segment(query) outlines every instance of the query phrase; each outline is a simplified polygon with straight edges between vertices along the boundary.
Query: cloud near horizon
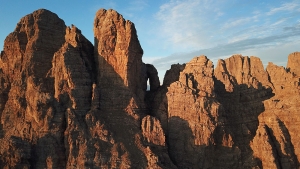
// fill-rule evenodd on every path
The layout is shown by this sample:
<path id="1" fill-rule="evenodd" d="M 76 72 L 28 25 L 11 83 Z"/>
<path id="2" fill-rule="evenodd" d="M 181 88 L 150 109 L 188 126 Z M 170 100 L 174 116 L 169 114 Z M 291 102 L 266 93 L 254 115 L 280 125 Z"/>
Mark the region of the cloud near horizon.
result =
<path id="1" fill-rule="evenodd" d="M 287 59 L 288 54 L 299 50 L 300 38 L 300 9 L 300 2 L 296 1 L 281 3 L 266 4 L 265 2 L 257 1 L 247 2 L 253 4 L 244 4 L 238 1 L 227 1 L 189 0 L 185 1 L 181 0 L 173 1 L 171 1 L 162 5 L 156 15 L 156 20 L 162 24 L 156 29 L 160 30 L 160 37 L 167 39 L 158 43 L 166 48 L 172 48 L 173 53 L 168 56 L 151 60 L 159 72 L 160 76 L 163 76 L 164 72 L 170 68 L 171 64 L 182 63 L 186 63 L 194 57 L 201 55 L 205 55 L 212 60 L 220 58 L 228 57 L 234 54 L 253 55 L 248 52 L 254 52 L 252 53 L 259 56 L 265 65 L 268 61 L 283 64 Z"/>

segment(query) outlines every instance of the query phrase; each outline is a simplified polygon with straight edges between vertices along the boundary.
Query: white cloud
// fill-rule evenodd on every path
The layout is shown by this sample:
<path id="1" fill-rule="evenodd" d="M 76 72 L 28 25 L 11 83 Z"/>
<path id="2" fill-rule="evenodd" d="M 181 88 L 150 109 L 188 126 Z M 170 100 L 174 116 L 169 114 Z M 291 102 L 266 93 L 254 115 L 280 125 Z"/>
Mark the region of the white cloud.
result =
<path id="1" fill-rule="evenodd" d="M 279 12 L 286 11 L 293 11 L 294 9 L 298 9 L 299 5 L 299 3 L 293 2 L 288 2 L 290 3 L 285 3 L 283 4 L 279 7 L 275 7 L 269 10 L 271 11 L 267 12 L 267 15 L 273 15 Z"/>
<path id="2" fill-rule="evenodd" d="M 153 57 L 142 57 L 143 62 L 147 64 L 151 64 L 156 60 L 158 60 L 164 57 L 154 56 L 155 57 L 151 56 Z"/>
<path id="3" fill-rule="evenodd" d="M 180 0 L 178 1 L 171 1 L 162 5 L 159 11 L 156 15 L 156 17 L 160 23 L 158 30 L 161 37 L 167 40 L 166 45 L 178 51 L 179 49 L 184 50 L 194 50 L 200 47 L 209 47 L 207 42 L 210 38 L 209 31 L 209 27 L 211 27 L 211 23 L 210 20 L 221 16 L 224 14 L 217 8 L 218 1 L 196 0 L 188 0 L 184 1 Z"/>
<path id="4" fill-rule="evenodd" d="M 280 25 L 284 23 L 287 19 L 288 18 L 284 18 L 280 19 L 271 25 L 272 27 Z"/>
<path id="5" fill-rule="evenodd" d="M 225 23 L 221 29 L 228 29 L 230 28 L 239 26 L 247 24 L 251 22 L 255 22 L 259 16 L 260 15 L 255 15 L 251 17 L 245 17 L 237 19 L 233 19 L 230 21 Z"/>
<path id="6" fill-rule="evenodd" d="M 181 63 L 185 63 L 191 60 L 192 58 L 203 54 L 208 56 L 211 60 L 216 61 L 220 58 L 230 57 L 232 54 L 239 53 L 246 55 L 256 55 L 266 62 L 270 61 L 281 64 L 287 60 L 287 55 L 296 50 L 300 43 L 300 23 L 297 19 L 300 11 L 296 11 L 300 5 L 296 1 L 282 4 L 278 3 L 273 3 L 274 7 L 265 13 L 270 4 L 262 3 L 258 8 L 256 5 L 244 6 L 240 3 L 232 2 L 233 5 L 228 7 L 229 1 L 188 0 L 184 1 L 180 0 L 172 1 L 161 6 L 159 12 L 155 15 L 160 22 L 158 29 L 162 40 L 157 43 L 164 44 L 175 52 L 166 57 L 151 60 L 160 73 L 163 74 L 165 70 L 169 69 L 171 64 Z"/>
<path id="7" fill-rule="evenodd" d="M 185 63 L 189 61 L 194 57 L 202 55 L 206 55 L 209 58 L 214 61 L 218 60 L 220 58 L 229 57 L 234 54 L 239 53 L 250 56 L 255 55 L 259 57 L 266 62 L 271 61 L 275 63 L 281 63 L 287 61 L 287 55 L 295 51 L 300 44 L 300 40 L 294 40 L 300 38 L 300 28 L 298 31 L 294 31 L 294 29 L 290 29 L 284 34 L 268 36 L 263 38 L 258 38 L 246 39 L 231 43 L 221 45 L 211 48 L 206 49 L 198 50 L 191 52 L 177 54 L 173 54 L 167 57 L 161 58 L 153 61 L 153 64 L 157 67 L 158 71 L 164 71 L 170 68 L 170 64 Z"/>

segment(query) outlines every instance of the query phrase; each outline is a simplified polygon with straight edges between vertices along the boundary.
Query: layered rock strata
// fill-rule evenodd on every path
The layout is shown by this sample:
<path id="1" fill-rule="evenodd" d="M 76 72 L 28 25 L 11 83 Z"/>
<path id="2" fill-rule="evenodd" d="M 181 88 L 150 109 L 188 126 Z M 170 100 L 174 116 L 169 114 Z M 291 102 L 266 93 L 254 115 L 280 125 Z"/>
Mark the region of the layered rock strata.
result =
<path id="1" fill-rule="evenodd" d="M 94 45 L 85 38 L 76 26 L 67 27 L 62 19 L 48 10 L 40 9 L 22 18 L 13 32 L 6 37 L 0 61 L 0 168 L 205 168 L 299 168 L 300 152 L 298 129 L 299 124 L 300 76 L 300 53 L 296 52 L 289 55 L 286 68 L 269 63 L 265 70 L 259 58 L 251 56 L 234 55 L 227 59 L 219 60 L 216 66 L 205 56 L 196 57 L 186 64 L 175 64 L 167 71 L 161 86 L 155 66 L 142 62 L 143 51 L 138 40 L 134 24 L 115 11 L 102 9 L 97 12 L 94 22 Z M 150 90 L 146 89 L 149 80 Z"/>

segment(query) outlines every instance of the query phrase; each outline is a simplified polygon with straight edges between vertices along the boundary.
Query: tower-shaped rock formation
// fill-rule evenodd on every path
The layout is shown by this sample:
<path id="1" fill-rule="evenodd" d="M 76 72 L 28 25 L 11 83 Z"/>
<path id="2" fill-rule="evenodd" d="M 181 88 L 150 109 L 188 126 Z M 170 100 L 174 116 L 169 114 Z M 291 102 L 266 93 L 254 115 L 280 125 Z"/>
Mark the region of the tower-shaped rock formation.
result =
<path id="1" fill-rule="evenodd" d="M 112 134 L 115 141 L 114 146 L 121 146 L 122 150 L 117 152 L 125 154 L 120 161 L 134 168 L 156 168 L 165 167 L 169 168 L 173 166 L 167 154 L 165 142 L 165 136 L 162 129 L 157 130 L 157 134 L 152 135 L 148 129 L 153 128 L 160 127 L 160 123 L 154 117 L 146 116 L 147 111 L 144 103 L 146 88 L 144 87 L 148 78 L 156 80 L 153 87 L 158 89 L 157 80 L 152 74 L 148 77 L 147 73 L 155 70 L 150 66 L 148 69 L 142 61 L 142 57 L 143 51 L 139 43 L 134 25 L 133 23 L 123 18 L 120 14 L 113 10 L 100 9 L 96 15 L 94 23 L 95 49 L 95 53 L 97 69 L 97 74 L 96 78 L 97 82 L 96 87 L 99 92 L 100 103 L 99 107 L 101 114 L 97 116 L 104 120 L 108 129 Z M 151 147 L 155 147 L 154 151 Z M 165 164 L 161 164 L 162 160 Z"/>
<path id="2" fill-rule="evenodd" d="M 212 166 L 212 163 L 208 162 L 209 161 L 214 162 L 210 155 L 206 153 L 211 148 L 210 146 L 216 144 L 217 140 L 215 140 L 214 135 L 218 126 L 222 126 L 222 110 L 219 103 L 215 98 L 214 90 L 213 69 L 213 63 L 205 56 L 201 56 L 195 58 L 185 65 L 185 68 L 180 72 L 178 81 L 171 83 L 166 94 L 167 98 L 168 112 L 168 130 L 167 128 L 169 150 L 171 158 L 178 167 L 182 168 L 186 167 L 191 168 L 200 168 Z"/>
<path id="3" fill-rule="evenodd" d="M 56 14 L 44 9 L 40 9 L 22 18 L 14 31 L 6 38 L 5 43 L 4 50 L 1 54 L 1 83 L 3 87 L 0 94 L 5 97 L 1 101 L 1 119 L 3 138 L 2 138 L 0 167 L 25 168 L 61 168 L 68 167 L 67 161 L 76 155 L 76 148 L 73 147 L 72 142 L 76 142 L 77 138 L 72 132 L 74 131 L 70 125 L 75 123 L 90 110 L 94 70 L 93 45 L 87 40 L 75 26 L 70 27 L 66 27 L 63 21 Z M 77 132 L 83 129 L 76 129 Z M 66 153 L 69 149 L 71 153 Z"/>
<path id="4" fill-rule="evenodd" d="M 60 161 L 64 161 L 65 157 L 62 151 L 64 149 L 62 137 L 64 121 L 62 117 L 65 115 L 54 105 L 58 103 L 54 97 L 54 88 L 53 84 L 54 80 L 51 76 L 52 59 L 54 54 L 65 43 L 65 33 L 66 27 L 63 21 L 55 14 L 49 11 L 43 9 L 34 12 L 22 18 L 14 31 L 7 36 L 4 46 L 4 50 L 1 54 L 1 71 L 6 89 L 2 90 L 1 95 L 6 95 L 5 99 L 5 105 L 0 113 L 1 115 L 1 123 L 3 126 L 3 138 L 1 148 L 1 154 L 7 154 L 1 156 L 0 163 L 1 167 L 23 168 L 30 168 L 30 166 L 41 167 L 47 166 L 46 159 L 55 167 L 65 167 L 64 163 L 57 163 Z M 29 160 L 34 158 L 37 158 L 33 163 Z M 34 147 L 45 147 L 38 150 Z"/>
<path id="5" fill-rule="evenodd" d="M 113 108 L 127 106 L 128 102 L 124 101 L 127 100 L 138 106 L 142 106 L 144 97 L 142 85 L 143 76 L 142 65 L 142 59 L 143 51 L 138 40 L 134 24 L 130 21 L 123 18 L 120 14 L 113 10 L 100 9 L 96 14 L 94 22 L 95 50 L 96 61 L 98 70 L 97 83 L 101 89 L 101 103 L 102 107 Z M 124 99 L 122 101 L 117 101 L 118 98 Z M 108 101 L 113 98 L 115 101 Z"/>

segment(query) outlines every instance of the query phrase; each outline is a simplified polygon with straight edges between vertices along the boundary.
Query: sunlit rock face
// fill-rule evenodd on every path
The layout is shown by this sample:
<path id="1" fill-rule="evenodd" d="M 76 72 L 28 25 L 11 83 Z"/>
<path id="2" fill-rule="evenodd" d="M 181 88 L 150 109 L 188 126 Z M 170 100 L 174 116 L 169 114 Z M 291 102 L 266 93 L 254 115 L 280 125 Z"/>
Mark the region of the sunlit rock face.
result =
<path id="1" fill-rule="evenodd" d="M 161 86 L 155 66 L 142 62 L 143 51 L 140 45 L 134 25 L 131 21 L 125 20 L 122 15 L 113 10 L 99 9 L 94 19 L 94 45 L 82 35 L 80 29 L 73 25 L 69 27 L 55 14 L 43 8 L 21 18 L 14 31 L 6 37 L 0 60 L 0 168 L 150 168 L 271 168 L 299 168 L 300 152 L 299 118 L 300 96 L 300 53 L 296 52 L 289 55 L 286 68 L 269 63 L 265 70 L 259 57 L 235 55 L 214 64 L 205 56 L 194 57 L 189 63 L 172 65 L 167 72 Z M 150 90 L 146 89 L 149 80 Z"/>
<path id="2" fill-rule="evenodd" d="M 287 69 L 270 63 L 265 70 L 259 58 L 251 56 L 234 55 L 224 60 L 219 60 L 215 68 L 210 60 L 204 56 L 196 57 L 188 63 L 181 65 L 172 65 L 171 69 L 167 71 L 163 85 L 153 98 L 153 107 L 151 113 L 160 120 L 166 134 L 166 141 L 168 145 L 169 155 L 174 164 L 180 168 L 295 168 L 299 168 L 299 147 L 297 134 L 299 98 L 299 77 L 291 67 Z M 293 63 L 297 63 L 300 57 L 295 57 L 295 54 L 290 54 L 289 60 L 293 59 Z"/>

